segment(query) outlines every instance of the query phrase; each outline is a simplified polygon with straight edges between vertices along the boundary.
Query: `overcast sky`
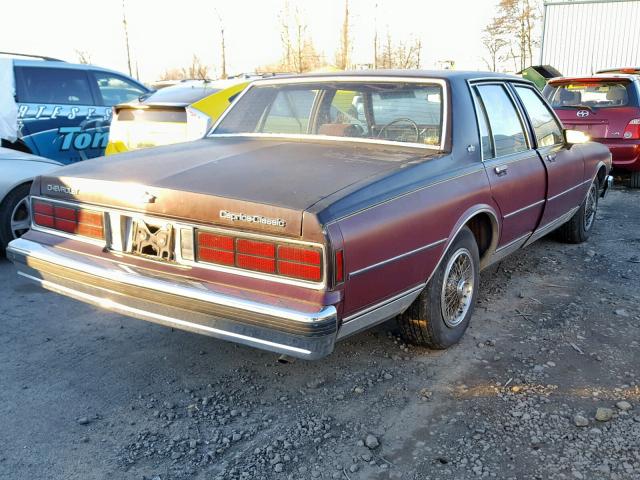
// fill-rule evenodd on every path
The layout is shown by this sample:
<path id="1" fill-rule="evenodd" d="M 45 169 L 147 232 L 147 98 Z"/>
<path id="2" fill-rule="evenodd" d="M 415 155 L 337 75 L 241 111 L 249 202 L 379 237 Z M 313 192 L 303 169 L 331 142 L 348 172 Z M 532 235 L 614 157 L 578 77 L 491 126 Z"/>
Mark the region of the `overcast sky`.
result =
<path id="1" fill-rule="evenodd" d="M 281 53 L 278 15 L 285 0 L 233 0 L 219 1 L 185 0 L 166 2 L 155 0 L 125 0 L 134 68 L 137 62 L 141 80 L 154 81 L 168 68 L 188 66 L 194 53 L 205 63 L 220 70 L 220 44 L 218 11 L 225 25 L 227 50 L 227 70 L 229 74 L 252 71 L 255 67 L 277 61 Z M 388 28 L 394 38 L 400 40 L 413 36 L 421 39 L 423 47 L 422 68 L 438 67 L 438 61 L 455 60 L 457 69 L 487 69 L 482 59 L 485 54 L 481 41 L 482 30 L 495 13 L 495 0 L 351 0 L 352 19 L 353 61 L 359 63 L 372 63 L 374 26 L 383 36 Z M 126 72 L 127 66 L 122 20 L 123 0 L 9 0 L 3 4 L 0 22 L 0 50 L 41 54 L 77 62 L 76 50 L 88 51 L 94 64 Z M 328 60 L 333 60 L 341 28 L 344 0 L 289 0 L 292 7 L 299 5 L 307 21 L 310 33 L 318 50 L 324 53 Z"/>

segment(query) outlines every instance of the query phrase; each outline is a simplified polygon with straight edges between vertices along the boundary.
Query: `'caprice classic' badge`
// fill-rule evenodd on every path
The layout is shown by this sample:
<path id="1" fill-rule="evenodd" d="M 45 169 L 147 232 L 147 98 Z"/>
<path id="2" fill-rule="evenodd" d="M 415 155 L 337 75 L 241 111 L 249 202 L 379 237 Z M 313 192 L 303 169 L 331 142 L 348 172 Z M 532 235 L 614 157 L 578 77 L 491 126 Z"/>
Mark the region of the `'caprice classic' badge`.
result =
<path id="1" fill-rule="evenodd" d="M 46 189 L 50 192 L 55 192 L 64 193 L 72 195 L 76 195 L 79 193 L 79 189 L 74 188 L 61 185 L 47 184 Z"/>
<path id="2" fill-rule="evenodd" d="M 220 218 L 233 221 L 240 221 L 250 223 L 255 223 L 263 225 L 282 227 L 286 227 L 286 221 L 282 219 L 278 218 L 270 218 L 259 215 L 250 215 L 243 213 L 237 213 L 231 212 L 224 210 L 220 210 Z"/>

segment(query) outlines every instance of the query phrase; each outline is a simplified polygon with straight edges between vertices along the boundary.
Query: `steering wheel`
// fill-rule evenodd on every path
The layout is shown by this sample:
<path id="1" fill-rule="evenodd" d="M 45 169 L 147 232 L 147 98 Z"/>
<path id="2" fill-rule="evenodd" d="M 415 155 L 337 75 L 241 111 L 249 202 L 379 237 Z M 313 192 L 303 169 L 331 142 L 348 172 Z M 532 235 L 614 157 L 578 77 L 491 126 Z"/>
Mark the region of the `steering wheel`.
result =
<path id="1" fill-rule="evenodd" d="M 403 122 L 408 124 L 412 127 L 415 132 L 415 139 L 414 143 L 419 143 L 420 137 L 420 128 L 416 122 L 408 118 L 398 118 L 384 125 L 380 130 L 376 138 L 381 138 L 383 134 L 390 126 Z"/>

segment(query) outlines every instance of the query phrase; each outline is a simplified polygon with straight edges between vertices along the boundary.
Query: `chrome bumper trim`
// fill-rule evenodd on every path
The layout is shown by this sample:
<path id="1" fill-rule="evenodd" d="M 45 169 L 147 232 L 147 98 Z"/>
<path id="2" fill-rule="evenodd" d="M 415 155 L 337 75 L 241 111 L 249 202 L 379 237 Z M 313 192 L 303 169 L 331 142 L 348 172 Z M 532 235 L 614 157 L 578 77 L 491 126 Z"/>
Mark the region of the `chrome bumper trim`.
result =
<path id="1" fill-rule="evenodd" d="M 24 239 L 18 239 L 11 242 L 7 249 L 8 258 L 17 266 L 19 275 L 55 292 L 122 314 L 153 322 L 229 340 L 272 351 L 304 358 L 319 358 L 332 352 L 335 343 L 337 324 L 337 311 L 333 305 L 323 307 L 319 311 L 307 312 L 263 303 L 208 290 L 194 282 L 180 284 L 145 275 L 123 265 L 102 266 L 93 262 L 85 262 L 80 255 L 64 252 Z M 56 268 L 76 271 L 89 281 L 70 278 L 65 274 L 56 275 Z M 191 302 L 210 307 L 211 312 L 189 308 Z M 124 292 L 113 289 L 115 285 L 125 285 L 132 292 Z M 145 289 L 146 296 L 138 296 L 134 293 L 136 288 Z M 170 295 L 182 302 L 174 305 L 166 299 Z"/>

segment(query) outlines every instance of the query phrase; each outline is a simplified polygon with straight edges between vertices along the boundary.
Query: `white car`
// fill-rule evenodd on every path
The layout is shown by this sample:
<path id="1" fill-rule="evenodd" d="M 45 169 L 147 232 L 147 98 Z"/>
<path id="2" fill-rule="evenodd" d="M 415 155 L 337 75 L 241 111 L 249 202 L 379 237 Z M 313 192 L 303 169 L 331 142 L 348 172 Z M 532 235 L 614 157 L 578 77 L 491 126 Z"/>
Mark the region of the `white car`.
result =
<path id="1" fill-rule="evenodd" d="M 21 236 L 30 228 L 30 211 L 28 197 L 33 177 L 44 174 L 61 166 L 59 162 L 34 155 L 0 147 L 0 255 L 4 252 L 6 245 L 12 240 Z"/>

